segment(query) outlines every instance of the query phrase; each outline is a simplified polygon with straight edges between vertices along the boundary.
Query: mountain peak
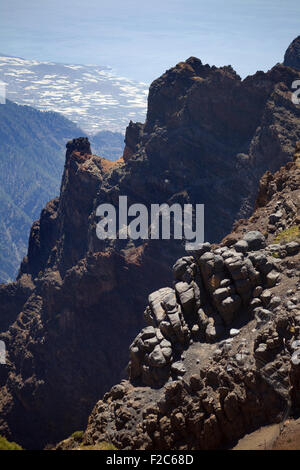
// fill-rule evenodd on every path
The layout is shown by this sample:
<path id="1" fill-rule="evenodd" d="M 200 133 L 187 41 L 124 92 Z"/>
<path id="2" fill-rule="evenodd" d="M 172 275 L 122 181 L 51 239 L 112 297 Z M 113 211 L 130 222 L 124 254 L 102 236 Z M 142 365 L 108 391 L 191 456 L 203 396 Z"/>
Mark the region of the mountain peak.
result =
<path id="1" fill-rule="evenodd" d="M 74 152 L 79 152 L 82 154 L 91 154 L 91 148 L 90 143 L 87 137 L 80 137 L 70 140 L 66 145 L 67 151 L 67 155 L 69 155 L 73 153 Z"/>
<path id="2" fill-rule="evenodd" d="M 287 66 L 291 67 L 295 69 L 300 70 L 300 35 L 296 38 L 295 38 L 289 46 L 285 53 L 284 58 L 284 65 Z"/>

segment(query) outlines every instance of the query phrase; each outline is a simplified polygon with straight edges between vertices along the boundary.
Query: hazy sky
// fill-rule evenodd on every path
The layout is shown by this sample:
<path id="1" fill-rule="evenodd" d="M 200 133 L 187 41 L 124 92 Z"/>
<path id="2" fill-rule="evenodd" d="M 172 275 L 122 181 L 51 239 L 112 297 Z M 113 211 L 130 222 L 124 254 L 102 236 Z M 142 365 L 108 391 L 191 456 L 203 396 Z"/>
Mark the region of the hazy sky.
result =
<path id="1" fill-rule="evenodd" d="M 291 40 L 300 34 L 300 0 L 152 0 L 148 1 L 142 0 L 0 0 L 0 52 L 25 58 L 68 63 L 110 65 L 121 75 L 149 83 L 170 67 L 192 55 L 199 57 L 205 63 L 220 65 L 232 65 L 242 77 L 258 70 L 267 70 L 276 63 L 282 61 L 284 52 Z"/>

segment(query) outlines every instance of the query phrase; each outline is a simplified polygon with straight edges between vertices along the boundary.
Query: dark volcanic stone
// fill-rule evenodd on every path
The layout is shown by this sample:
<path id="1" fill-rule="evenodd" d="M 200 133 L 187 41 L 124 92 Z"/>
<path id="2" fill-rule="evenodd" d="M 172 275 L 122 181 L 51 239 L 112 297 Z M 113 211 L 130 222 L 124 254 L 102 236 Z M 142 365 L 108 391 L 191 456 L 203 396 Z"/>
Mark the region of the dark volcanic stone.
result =
<path id="1" fill-rule="evenodd" d="M 148 112 L 145 125 L 131 124 L 126 136 L 127 153 L 124 160 L 113 163 L 91 154 L 89 143 L 84 139 L 76 139 L 68 144 L 60 197 L 47 205 L 31 231 L 28 254 L 21 267 L 16 286 L 1 288 L 0 296 L 3 300 L 3 329 L 9 326 L 7 348 L 10 364 L 8 387 L 0 387 L 0 429 L 26 448 L 37 448 L 59 440 L 84 427 L 91 409 L 97 399 L 123 376 L 128 357 L 128 346 L 143 325 L 142 314 L 148 294 L 172 283 L 170 266 L 185 253 L 182 243 L 165 240 L 99 240 L 96 236 L 96 207 L 103 203 L 118 204 L 119 195 L 127 195 L 129 204 L 142 203 L 149 207 L 154 203 L 205 203 L 205 241 L 216 242 L 230 231 L 234 221 L 249 214 L 253 205 L 259 179 L 266 170 L 277 170 L 292 158 L 296 141 L 300 139 L 299 109 L 292 104 L 288 93 L 292 81 L 300 78 L 300 72 L 279 64 L 266 73 L 260 72 L 242 81 L 231 67 L 212 67 L 192 58 L 173 67 L 152 83 L 149 91 Z M 200 266 L 207 274 L 206 281 L 217 280 L 222 263 L 207 254 L 201 257 Z M 187 330 L 178 313 L 169 312 L 180 341 L 185 345 Z M 223 307 L 225 315 L 231 315 L 232 304 L 240 305 L 240 298 L 233 295 Z M 189 282 L 195 266 L 190 266 L 184 282 Z M 175 268 L 176 279 L 181 279 L 181 264 Z M 211 338 L 219 332 L 217 324 L 210 329 Z M 164 368 L 155 368 L 157 377 Z M 23 277 L 29 278 L 28 289 Z"/>
<path id="2" fill-rule="evenodd" d="M 300 70 L 300 36 L 298 36 L 298 37 L 294 39 L 288 48 L 285 53 L 284 60 L 284 65 L 287 66 L 291 67 L 295 69 Z"/>

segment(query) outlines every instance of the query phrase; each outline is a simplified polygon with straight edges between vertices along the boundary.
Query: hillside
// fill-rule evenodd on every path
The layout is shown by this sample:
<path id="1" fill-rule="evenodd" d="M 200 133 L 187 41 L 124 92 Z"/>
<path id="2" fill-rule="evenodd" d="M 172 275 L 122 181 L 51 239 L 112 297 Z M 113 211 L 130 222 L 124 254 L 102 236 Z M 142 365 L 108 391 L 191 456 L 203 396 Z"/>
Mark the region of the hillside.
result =
<path id="1" fill-rule="evenodd" d="M 82 439 L 82 446 L 94 446 L 103 441 L 113 443 L 118 449 L 161 450 L 204 450 L 230 447 L 246 434 L 268 424 L 284 422 L 291 414 L 299 415 L 300 407 L 300 142 L 294 160 L 274 174 L 268 173 L 262 178 L 255 211 L 249 220 L 240 221 L 233 232 L 218 245 L 203 244 L 192 255 L 177 260 L 173 267 L 173 288 L 160 289 L 150 295 L 144 315 L 146 325 L 130 345 L 129 380 L 114 386 L 95 406 Z M 286 430 L 277 443 L 277 448 L 289 448 L 287 443 L 292 441 Z M 79 444 L 71 439 L 60 444 L 57 448 L 70 448 Z M 299 429 L 295 430 L 293 447 L 299 439 Z M 279 426 L 272 435 L 273 442 L 278 435 Z M 260 442 L 261 449 L 267 441 Z M 280 220 L 274 215 L 280 213 Z"/>

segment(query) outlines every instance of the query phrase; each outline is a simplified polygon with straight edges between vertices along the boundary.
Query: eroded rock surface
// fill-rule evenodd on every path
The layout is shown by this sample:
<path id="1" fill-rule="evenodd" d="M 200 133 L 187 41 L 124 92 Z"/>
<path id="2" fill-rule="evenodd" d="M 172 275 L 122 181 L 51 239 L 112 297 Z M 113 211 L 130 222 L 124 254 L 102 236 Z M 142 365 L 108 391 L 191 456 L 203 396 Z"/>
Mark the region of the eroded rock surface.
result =
<path id="1" fill-rule="evenodd" d="M 129 379 L 116 386 L 99 401 L 92 412 L 84 438 L 85 444 L 94 444 L 103 440 L 111 442 L 119 449 L 179 449 L 213 449 L 230 446 L 244 435 L 263 425 L 281 421 L 290 413 L 300 411 L 300 238 L 299 225 L 300 203 L 300 181 L 299 152 L 295 152 L 294 163 L 286 165 L 269 180 L 276 184 L 276 191 L 262 202 L 261 190 L 258 197 L 257 208 L 249 221 L 240 221 L 235 231 L 218 245 L 203 244 L 193 255 L 180 258 L 173 267 L 174 281 L 173 288 L 162 288 L 150 295 L 144 316 L 148 326 L 143 329 L 130 346 Z M 282 214 L 273 231 L 262 233 L 257 228 L 268 227 L 269 219 L 268 214 L 274 212 L 274 208 Z M 265 176 L 260 184 L 264 188 Z"/>
<path id="2" fill-rule="evenodd" d="M 265 208 L 265 216 L 244 226 L 241 222 L 222 248 L 206 245 L 193 258 L 186 256 L 180 242 L 119 240 L 103 242 L 96 237 L 96 207 L 103 202 L 118 204 L 119 195 L 128 195 L 128 204 L 143 203 L 149 208 L 152 203 L 204 203 L 206 212 L 205 239 L 211 243 L 219 241 L 228 233 L 237 218 L 247 216 L 252 209 L 259 179 L 266 170 L 275 171 L 292 158 L 295 145 L 300 138 L 299 108 L 291 102 L 291 83 L 300 77 L 298 70 L 284 65 L 276 65 L 268 73 L 258 72 L 242 81 L 230 66 L 219 68 L 202 64 L 199 59 L 191 58 L 169 70 L 150 86 L 146 124 L 131 123 L 126 134 L 124 158 L 114 164 L 92 154 L 86 139 L 76 139 L 68 144 L 60 196 L 48 203 L 32 227 L 27 255 L 22 264 L 16 283 L 0 287 L 0 319 L 1 339 L 6 343 L 8 361 L 1 373 L 0 406 L 0 433 L 26 447 L 40 447 L 63 438 L 86 425 L 90 410 L 98 398 L 123 376 L 127 361 L 128 346 L 143 326 L 142 312 L 149 294 L 167 285 L 169 289 L 149 300 L 148 318 L 150 326 L 155 329 L 155 336 L 139 339 L 149 349 L 137 352 L 135 379 L 141 380 L 140 369 L 144 380 L 156 384 L 176 375 L 185 377 L 189 370 L 179 353 L 200 336 L 209 349 L 239 319 L 252 302 L 253 289 L 275 286 L 282 274 L 274 268 L 269 271 L 271 251 L 260 246 L 264 260 L 256 260 L 257 240 L 245 240 L 242 232 L 261 231 L 268 246 L 279 230 L 294 221 L 297 204 L 291 197 L 286 206 Z M 261 187 L 260 202 L 267 203 L 274 194 L 281 194 L 286 183 L 292 195 L 292 184 L 298 185 L 296 172 L 292 183 L 288 168 L 277 176 L 267 173 Z M 295 245 L 285 246 L 274 252 L 283 261 L 297 255 Z M 179 257 L 174 287 L 170 268 Z M 257 296 L 254 303 L 259 309 L 261 299 Z M 262 322 L 269 313 L 261 312 Z M 292 277 L 296 268 L 290 267 Z"/>

